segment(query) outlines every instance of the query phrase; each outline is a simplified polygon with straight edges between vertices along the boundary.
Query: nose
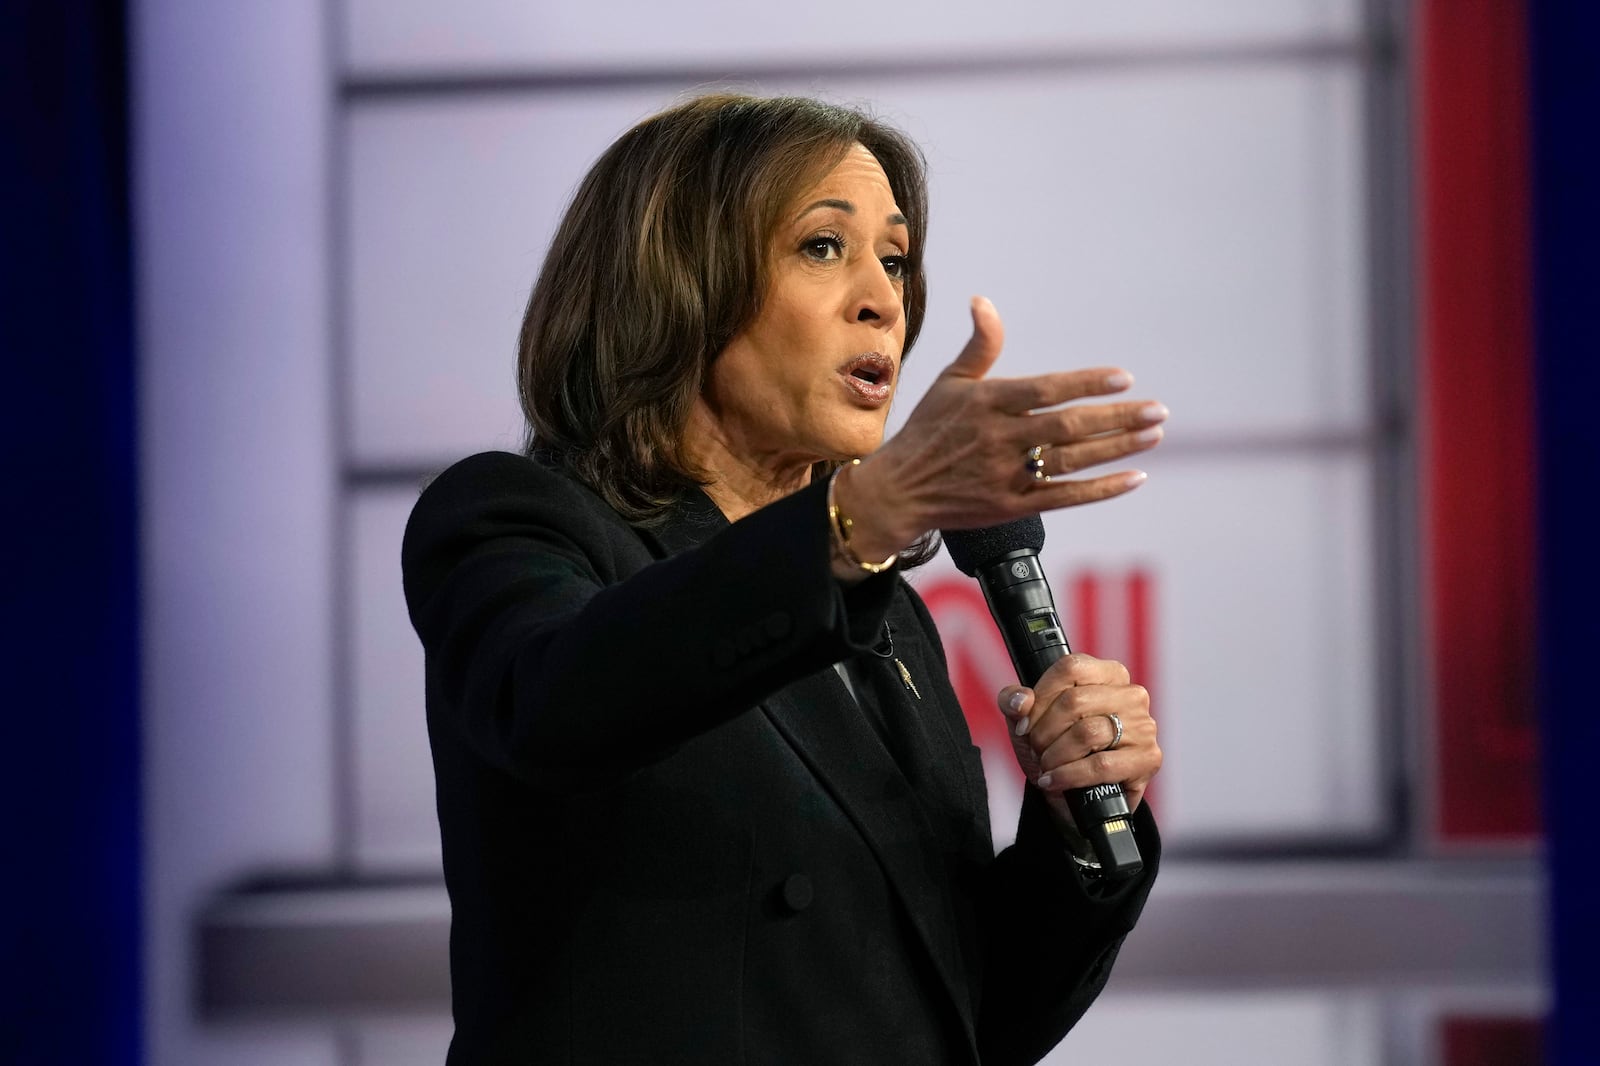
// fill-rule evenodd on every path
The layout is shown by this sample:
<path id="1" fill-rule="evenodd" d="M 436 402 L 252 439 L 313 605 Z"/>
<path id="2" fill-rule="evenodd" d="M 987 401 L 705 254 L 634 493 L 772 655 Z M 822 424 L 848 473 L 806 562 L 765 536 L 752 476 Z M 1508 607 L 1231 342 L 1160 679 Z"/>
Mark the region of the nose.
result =
<path id="1" fill-rule="evenodd" d="M 888 329 L 897 324 L 903 312 L 901 291 L 880 261 L 873 258 L 862 260 L 855 272 L 855 290 L 849 314 L 853 321 L 873 323 L 877 328 Z"/>

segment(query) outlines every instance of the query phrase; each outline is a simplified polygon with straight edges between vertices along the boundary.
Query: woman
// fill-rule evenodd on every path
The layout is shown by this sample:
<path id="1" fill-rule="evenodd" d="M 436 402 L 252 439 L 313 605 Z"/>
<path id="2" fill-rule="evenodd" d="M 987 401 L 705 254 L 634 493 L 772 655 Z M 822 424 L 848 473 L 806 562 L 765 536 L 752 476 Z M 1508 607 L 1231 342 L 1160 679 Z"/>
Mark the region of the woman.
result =
<path id="1" fill-rule="evenodd" d="M 932 532 L 1110 498 L 1136 486 L 1142 474 L 1058 477 L 1153 446 L 1166 410 L 1143 403 L 1060 404 L 1126 389 L 1122 371 L 1090 370 L 1008 380 L 986 377 L 1001 348 L 1000 320 L 986 300 L 973 302 L 974 336 L 891 441 L 882 441 L 888 403 L 924 313 L 925 185 L 918 151 L 896 132 L 855 112 L 804 100 L 713 95 L 689 101 L 634 127 L 602 156 L 575 195 L 532 295 L 521 335 L 520 386 L 531 433 L 527 455 L 475 455 L 440 475 L 421 496 L 406 532 L 403 560 L 410 615 L 426 649 L 428 715 L 453 926 L 451 949 L 455 1026 L 450 1063 L 1025 1063 L 1047 1052 L 1094 998 L 1149 889 L 1160 847 L 1146 809 L 1134 816 L 1147 871 L 1127 884 L 1093 877 L 1060 791 L 1117 780 L 1135 805 L 1161 760 L 1145 694 L 1118 664 L 1075 655 L 1030 689 L 1011 686 L 998 695 L 1031 779 L 1015 846 L 993 854 L 982 774 L 928 613 L 897 571 L 928 556 Z"/>

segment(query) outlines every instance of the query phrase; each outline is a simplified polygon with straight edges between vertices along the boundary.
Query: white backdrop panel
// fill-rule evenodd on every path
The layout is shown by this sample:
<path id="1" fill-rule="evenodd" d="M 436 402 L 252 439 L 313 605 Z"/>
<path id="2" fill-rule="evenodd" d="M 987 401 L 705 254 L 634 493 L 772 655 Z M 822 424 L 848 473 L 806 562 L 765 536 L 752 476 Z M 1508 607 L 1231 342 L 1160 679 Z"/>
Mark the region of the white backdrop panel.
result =
<path id="1" fill-rule="evenodd" d="M 440 870 L 440 846 L 434 794 L 434 779 L 425 717 L 423 652 L 408 619 L 401 581 L 400 550 L 405 523 L 419 494 L 417 488 L 363 490 L 348 500 L 351 554 L 349 570 L 353 691 L 352 706 L 353 780 L 356 865 L 365 872 Z"/>
<path id="2" fill-rule="evenodd" d="M 1007 346 L 998 373 L 1012 374 L 1107 363 L 1132 369 L 1146 387 L 1156 382 L 1175 414 L 1169 439 L 1299 434 L 1357 429 L 1367 422 L 1362 171 L 1358 72 L 1353 68 L 1283 67 L 1245 71 L 1138 73 L 1041 81 L 1021 77 L 911 86 L 834 85 L 840 97 L 870 99 L 925 147 L 931 168 L 930 313 L 906 380 L 907 398 L 918 396 L 971 333 L 967 298 L 979 292 L 995 300 L 1007 325 Z"/>
<path id="3" fill-rule="evenodd" d="M 815 0 L 803 9 L 720 0 L 700 0 L 690 5 L 624 0 L 594 4 L 531 3 L 526 0 L 343 0 L 346 71 L 360 75 L 487 70 L 560 70 L 647 66 L 677 69 L 711 65 L 880 63 L 934 56 L 978 56 L 1047 49 L 1119 49 L 1225 45 L 1354 35 L 1359 27 L 1359 0 L 1230 0 L 1226 3 L 1196 3 L 1191 0 L 1134 0 L 1111 4 L 1085 0 L 995 0 L 979 9 L 945 0 L 909 9 L 893 5 L 864 5 L 847 0 Z"/>
<path id="4" fill-rule="evenodd" d="M 1376 743 L 1370 483 L 1363 455 L 1342 454 L 1150 461 L 1151 482 L 1121 501 L 1050 515 L 1045 562 L 1072 635 L 1071 574 L 1087 571 L 1113 575 L 1138 567 L 1153 575 L 1154 677 L 1149 677 L 1169 759 L 1159 782 L 1162 830 L 1173 842 L 1202 843 L 1208 838 L 1286 840 L 1366 835 L 1378 829 L 1380 782 Z M 366 870 L 435 868 L 440 854 L 424 717 L 421 649 L 407 621 L 399 583 L 399 540 L 416 491 L 384 489 L 363 491 L 353 503 L 357 860 Z M 1003 840 L 1015 823 L 1016 796 L 1003 776 L 990 774 L 997 838 Z M 955 574 L 943 556 L 914 578 L 920 588 Z M 1096 653 L 1122 656 L 1114 632 Z M 946 642 L 965 639 L 941 617 Z"/>
<path id="5" fill-rule="evenodd" d="M 516 402 L 515 345 L 523 307 L 565 204 L 590 164 L 618 134 L 661 102 L 656 93 L 552 93 L 522 99 L 359 107 L 345 120 L 349 138 L 349 303 L 350 437 L 357 462 L 438 462 L 488 447 L 516 448 L 523 422 Z"/>
<path id="6" fill-rule="evenodd" d="M 923 340 L 905 386 L 914 396 L 966 340 L 966 299 L 976 291 L 993 297 L 1008 322 L 1006 373 L 1115 362 L 1160 385 L 1174 411 L 1173 438 L 1358 429 L 1366 422 L 1359 77 L 1356 69 L 1287 66 L 1222 71 L 766 85 L 871 101 L 920 140 L 929 154 L 934 212 L 928 259 L 933 299 Z M 662 91 L 616 91 L 360 106 L 350 116 L 349 279 L 352 436 L 358 462 L 427 464 L 516 439 L 520 426 L 513 396 L 514 341 L 523 303 L 565 202 L 589 163 L 623 128 L 671 99 Z"/>
<path id="7" fill-rule="evenodd" d="M 1066 560 L 1159 559 L 1156 667 L 1164 745 L 1171 755 L 1160 780 L 1162 821 L 1174 841 L 1201 843 L 1210 838 L 1360 836 L 1382 831 L 1380 798 L 1386 794 L 1379 761 L 1377 660 L 1373 626 L 1377 617 L 1372 474 L 1365 452 L 1260 454 L 1235 460 L 1152 456 L 1144 465 L 1152 480 L 1119 505 L 1053 515 L 1059 549 Z"/>

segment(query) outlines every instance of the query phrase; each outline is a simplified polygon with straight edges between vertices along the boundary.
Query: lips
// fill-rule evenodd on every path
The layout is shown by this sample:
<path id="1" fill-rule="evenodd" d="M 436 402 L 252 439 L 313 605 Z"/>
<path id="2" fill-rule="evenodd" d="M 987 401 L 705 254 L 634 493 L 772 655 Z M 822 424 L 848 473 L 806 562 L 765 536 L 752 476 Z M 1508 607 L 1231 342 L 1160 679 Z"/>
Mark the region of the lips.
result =
<path id="1" fill-rule="evenodd" d="M 891 397 L 895 367 L 892 359 L 875 352 L 856 356 L 840 367 L 838 372 L 847 388 L 861 402 L 874 407 L 887 403 Z"/>

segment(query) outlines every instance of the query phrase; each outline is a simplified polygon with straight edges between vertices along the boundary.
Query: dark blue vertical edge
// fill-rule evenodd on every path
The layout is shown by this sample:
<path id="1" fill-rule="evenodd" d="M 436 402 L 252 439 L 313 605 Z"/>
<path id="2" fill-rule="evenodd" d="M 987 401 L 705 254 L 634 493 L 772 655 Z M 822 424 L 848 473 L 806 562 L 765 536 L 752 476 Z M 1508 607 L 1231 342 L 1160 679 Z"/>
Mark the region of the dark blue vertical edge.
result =
<path id="1" fill-rule="evenodd" d="M 1600 909 L 1593 904 L 1600 868 L 1600 829 L 1591 821 L 1600 804 L 1593 781 L 1600 745 L 1600 679 L 1594 664 L 1600 651 L 1600 525 L 1594 520 L 1600 489 L 1600 282 L 1600 8 L 1582 0 L 1530 0 L 1529 19 L 1539 477 L 1539 587 L 1541 733 L 1550 889 L 1550 945 L 1555 1004 L 1547 1037 L 1547 1062 L 1559 1065 L 1600 1062 Z"/>
<path id="2" fill-rule="evenodd" d="M 0 869 L 0 1062 L 138 1064 L 142 1055 L 140 766 L 136 418 L 128 146 L 129 110 L 126 8 L 119 2 L 18 0 L 0 5 L 0 454 L 3 458 L 0 558 L 0 809 L 6 818 Z"/>

